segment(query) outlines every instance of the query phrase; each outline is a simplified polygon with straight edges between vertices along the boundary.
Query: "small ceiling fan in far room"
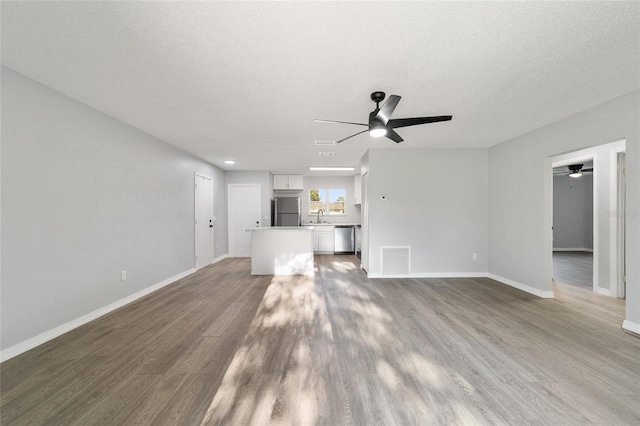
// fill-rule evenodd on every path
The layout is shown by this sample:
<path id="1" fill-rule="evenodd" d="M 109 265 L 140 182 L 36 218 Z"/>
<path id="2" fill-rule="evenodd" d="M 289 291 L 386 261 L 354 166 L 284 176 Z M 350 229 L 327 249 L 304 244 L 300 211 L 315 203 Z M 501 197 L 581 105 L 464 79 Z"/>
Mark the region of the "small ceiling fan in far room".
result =
<path id="1" fill-rule="evenodd" d="M 403 142 L 402 137 L 393 129 L 397 128 L 432 123 L 443 121 L 448 121 L 452 119 L 452 115 L 425 117 L 391 119 L 391 115 L 402 97 L 395 95 L 390 95 L 388 100 L 380 108 L 379 103 L 385 99 L 385 92 L 377 91 L 371 94 L 371 98 L 376 104 L 376 109 L 369 114 L 369 120 L 368 124 L 351 122 L 315 119 L 314 122 L 349 124 L 362 126 L 366 126 L 368 129 L 353 134 L 335 142 L 336 143 L 341 143 L 348 139 L 368 131 L 372 137 L 379 137 L 384 136 L 397 143 Z"/>
<path id="2" fill-rule="evenodd" d="M 569 176 L 575 178 L 582 176 L 584 174 L 589 174 L 593 173 L 593 168 L 583 168 L 583 164 L 575 164 L 566 166 L 567 170 L 562 170 L 561 171 L 562 167 L 554 169 L 554 176 Z"/>

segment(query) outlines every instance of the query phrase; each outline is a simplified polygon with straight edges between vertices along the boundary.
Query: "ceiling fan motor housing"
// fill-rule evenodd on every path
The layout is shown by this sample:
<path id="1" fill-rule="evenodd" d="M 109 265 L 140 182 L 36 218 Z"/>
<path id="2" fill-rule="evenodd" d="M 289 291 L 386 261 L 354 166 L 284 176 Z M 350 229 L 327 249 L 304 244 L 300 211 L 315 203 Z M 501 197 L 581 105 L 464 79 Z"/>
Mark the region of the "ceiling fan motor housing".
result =
<path id="1" fill-rule="evenodd" d="M 371 94 L 371 98 L 374 102 L 378 103 L 385 99 L 385 92 L 380 91 L 376 91 Z"/>

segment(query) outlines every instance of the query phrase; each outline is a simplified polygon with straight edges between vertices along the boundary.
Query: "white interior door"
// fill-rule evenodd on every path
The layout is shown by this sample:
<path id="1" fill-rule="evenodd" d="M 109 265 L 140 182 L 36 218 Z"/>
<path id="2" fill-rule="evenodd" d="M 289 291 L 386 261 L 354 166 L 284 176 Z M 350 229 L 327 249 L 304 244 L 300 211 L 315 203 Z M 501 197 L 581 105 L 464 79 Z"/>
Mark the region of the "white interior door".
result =
<path id="1" fill-rule="evenodd" d="M 213 183 L 211 178 L 201 175 L 195 174 L 195 236 L 195 268 L 199 269 L 213 263 L 213 242 L 214 238 L 213 215 Z"/>
<path id="2" fill-rule="evenodd" d="M 233 257 L 251 257 L 251 233 L 245 230 L 251 228 L 260 227 L 261 221 L 261 188 L 260 184 L 230 184 L 228 193 L 229 217 L 229 255 Z"/>

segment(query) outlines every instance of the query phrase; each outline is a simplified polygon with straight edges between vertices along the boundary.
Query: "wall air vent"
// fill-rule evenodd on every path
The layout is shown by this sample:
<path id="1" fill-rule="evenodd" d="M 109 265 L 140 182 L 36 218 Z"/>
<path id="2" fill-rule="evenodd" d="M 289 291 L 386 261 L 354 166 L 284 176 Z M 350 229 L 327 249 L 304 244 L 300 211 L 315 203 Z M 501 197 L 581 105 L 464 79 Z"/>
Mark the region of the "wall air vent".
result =
<path id="1" fill-rule="evenodd" d="M 381 247 L 382 271 L 382 276 L 391 276 L 395 277 L 410 276 L 410 246 L 390 246 L 386 247 Z"/>
<path id="2" fill-rule="evenodd" d="M 319 156 L 323 157 L 327 156 L 331 157 L 335 155 L 334 152 L 319 152 Z"/>
<path id="3" fill-rule="evenodd" d="M 335 145 L 335 141 L 315 141 L 315 145 L 318 146 L 331 146 Z"/>

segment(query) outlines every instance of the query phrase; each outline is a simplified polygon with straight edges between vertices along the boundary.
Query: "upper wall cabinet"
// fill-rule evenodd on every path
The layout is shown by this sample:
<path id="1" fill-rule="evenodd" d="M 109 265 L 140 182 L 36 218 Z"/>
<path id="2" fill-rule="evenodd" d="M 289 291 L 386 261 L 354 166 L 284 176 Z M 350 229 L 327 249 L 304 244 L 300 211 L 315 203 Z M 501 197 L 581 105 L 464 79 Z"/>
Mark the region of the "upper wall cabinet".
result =
<path id="1" fill-rule="evenodd" d="M 274 190 L 292 190 L 303 191 L 303 175 L 273 175 L 274 181 Z"/>
<path id="2" fill-rule="evenodd" d="M 361 174 L 360 176 L 359 174 L 354 176 L 354 205 L 358 205 L 362 204 L 362 193 Z"/>

